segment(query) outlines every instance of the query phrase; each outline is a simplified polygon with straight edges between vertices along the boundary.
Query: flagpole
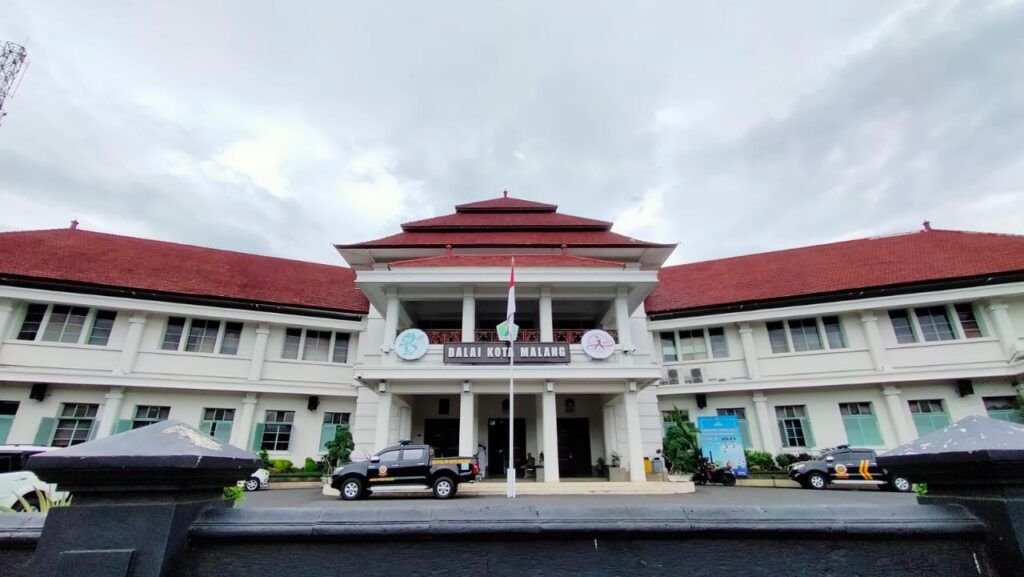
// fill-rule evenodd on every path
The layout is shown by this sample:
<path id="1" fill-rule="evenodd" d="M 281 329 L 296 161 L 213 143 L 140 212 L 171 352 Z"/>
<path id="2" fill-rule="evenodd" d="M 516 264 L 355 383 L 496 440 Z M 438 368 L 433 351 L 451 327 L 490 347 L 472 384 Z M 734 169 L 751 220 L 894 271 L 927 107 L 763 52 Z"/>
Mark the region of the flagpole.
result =
<path id="1" fill-rule="evenodd" d="M 509 340 L 509 356 L 510 360 L 509 365 L 510 369 L 509 378 L 509 461 L 507 475 L 507 498 L 516 498 L 514 458 L 514 348 L 515 340 Z"/>

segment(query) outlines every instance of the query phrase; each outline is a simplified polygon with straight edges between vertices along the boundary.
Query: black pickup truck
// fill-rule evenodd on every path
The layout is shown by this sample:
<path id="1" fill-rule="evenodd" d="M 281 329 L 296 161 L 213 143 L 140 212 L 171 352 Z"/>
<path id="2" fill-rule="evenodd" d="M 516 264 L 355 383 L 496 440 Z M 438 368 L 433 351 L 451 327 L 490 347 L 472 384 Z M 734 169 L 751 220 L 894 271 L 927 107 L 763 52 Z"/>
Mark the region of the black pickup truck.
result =
<path id="1" fill-rule="evenodd" d="M 883 490 L 902 492 L 911 492 L 912 486 L 908 479 L 892 474 L 878 465 L 875 451 L 867 448 L 851 448 L 845 445 L 823 453 L 821 459 L 795 463 L 790 466 L 788 476 L 806 489 L 826 489 L 829 485 L 866 486 L 876 486 Z"/>
<path id="2" fill-rule="evenodd" d="M 411 487 L 430 488 L 437 499 L 448 499 L 457 494 L 459 483 L 474 481 L 480 471 L 476 457 L 433 458 L 430 445 L 401 444 L 383 449 L 371 457 L 369 461 L 355 462 L 333 470 L 331 486 L 340 491 L 341 498 L 345 500 L 356 500 L 370 495 L 375 490 L 385 491 L 393 487 Z"/>

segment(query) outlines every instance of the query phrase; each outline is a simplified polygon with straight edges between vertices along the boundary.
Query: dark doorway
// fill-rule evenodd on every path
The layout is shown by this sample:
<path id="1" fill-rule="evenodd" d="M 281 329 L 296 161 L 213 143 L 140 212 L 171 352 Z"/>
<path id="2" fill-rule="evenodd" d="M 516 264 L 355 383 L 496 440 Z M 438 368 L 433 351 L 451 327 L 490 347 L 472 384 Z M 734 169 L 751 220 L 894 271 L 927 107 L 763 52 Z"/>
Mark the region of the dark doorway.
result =
<path id="1" fill-rule="evenodd" d="M 487 472 L 488 476 L 505 476 L 507 468 L 507 458 L 509 439 L 508 431 L 509 419 L 488 419 L 488 438 L 487 451 L 488 457 Z M 525 461 L 525 448 L 526 432 L 525 419 L 516 418 L 514 422 L 514 465 L 519 472 Z"/>
<path id="2" fill-rule="evenodd" d="M 590 435 L 589 420 L 585 418 L 558 418 L 557 423 L 557 433 L 559 464 L 559 477 L 589 477 L 593 476 L 591 461 Z"/>
<path id="3" fill-rule="evenodd" d="M 434 452 L 433 457 L 451 457 L 458 456 L 459 438 L 459 419 L 425 419 L 424 428 L 424 443 L 431 446 Z"/>

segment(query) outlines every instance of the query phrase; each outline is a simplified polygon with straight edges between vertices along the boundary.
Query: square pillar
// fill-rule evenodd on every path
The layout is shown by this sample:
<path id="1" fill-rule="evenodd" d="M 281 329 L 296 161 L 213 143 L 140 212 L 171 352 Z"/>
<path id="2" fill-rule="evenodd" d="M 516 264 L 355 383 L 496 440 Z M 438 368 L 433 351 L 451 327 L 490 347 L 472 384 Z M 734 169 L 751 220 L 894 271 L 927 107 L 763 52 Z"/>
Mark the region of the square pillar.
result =
<path id="1" fill-rule="evenodd" d="M 115 374 L 128 374 L 132 373 L 136 361 L 144 331 L 147 317 L 147 313 L 143 312 L 135 312 L 129 318 L 129 326 L 118 364 L 114 371 Z"/>
<path id="2" fill-rule="evenodd" d="M 876 371 L 883 371 L 888 370 L 886 354 L 879 330 L 877 317 L 873 311 L 862 311 L 860 317 L 874 367 Z"/>
<path id="3" fill-rule="evenodd" d="M 629 472 L 630 482 L 646 482 L 646 473 L 644 469 L 643 450 L 639 413 L 638 398 L 638 386 L 634 381 L 630 381 L 627 386 L 627 390 L 624 394 L 624 406 L 627 428 L 627 436 Z"/>
<path id="4" fill-rule="evenodd" d="M 632 341 L 631 332 L 630 318 L 627 299 L 628 295 L 628 287 L 618 287 L 615 300 L 616 326 L 619 344 L 623 352 L 627 354 L 633 352 L 635 348 Z"/>
<path id="5" fill-rule="evenodd" d="M 607 404 L 603 406 L 603 432 L 605 447 L 605 459 L 606 465 L 610 467 L 612 459 L 611 454 L 618 451 L 618 446 L 615 415 L 615 405 Z"/>
<path id="6" fill-rule="evenodd" d="M 266 323 L 261 323 L 257 325 L 252 358 L 250 364 L 248 380 L 253 382 L 257 382 L 261 380 L 266 355 L 267 347 L 270 331 L 270 325 Z"/>
<path id="7" fill-rule="evenodd" d="M 392 394 L 388 391 L 385 383 L 378 384 L 378 398 L 375 433 L 374 448 L 375 452 L 380 450 L 388 446 L 389 435 L 390 431 L 390 421 L 392 405 Z"/>
<path id="8" fill-rule="evenodd" d="M 475 435 L 476 425 L 475 401 L 470 382 L 467 381 L 463 383 L 463 389 L 460 395 L 459 424 L 459 456 L 470 456 L 476 453 Z"/>
<path id="9" fill-rule="evenodd" d="M 95 438 L 101 438 L 109 436 L 114 432 L 122 409 L 124 396 L 124 387 L 111 387 L 105 396 L 106 402 L 102 412 L 96 433 Z"/>
<path id="10" fill-rule="evenodd" d="M 381 350 L 385 352 L 390 352 L 393 348 L 397 333 L 400 311 L 400 307 L 397 287 L 388 287 L 384 290 L 387 297 L 385 316 L 385 323 L 381 346 Z"/>
<path id="11" fill-rule="evenodd" d="M 551 291 L 550 287 L 545 286 L 540 289 L 539 311 L 540 331 L 540 340 L 543 342 L 554 342 L 553 327 L 553 316 Z"/>
<path id="12" fill-rule="evenodd" d="M 258 401 L 258 396 L 254 393 L 247 393 L 242 401 L 242 408 L 241 415 L 238 421 L 238 426 L 232 428 L 231 444 L 237 447 L 247 450 L 251 449 L 253 444 L 251 438 L 253 422 L 254 422 L 256 405 Z"/>
<path id="13" fill-rule="evenodd" d="M 896 387 L 892 385 L 885 385 L 882 390 L 890 417 L 893 428 L 896 432 L 898 444 L 901 445 L 912 441 L 917 438 L 916 432 L 910 421 L 909 412 L 909 407 L 903 403 L 900 390 Z"/>
<path id="14" fill-rule="evenodd" d="M 559 482 L 559 462 L 557 438 L 557 406 L 553 383 L 549 381 L 546 384 L 546 390 L 542 395 L 542 410 L 544 429 L 543 435 L 544 461 L 544 482 Z"/>
<path id="15" fill-rule="evenodd" d="M 753 334 L 753 329 L 749 323 L 739 323 L 738 329 L 740 335 L 743 354 L 748 379 L 753 380 L 760 379 L 759 364 Z"/>
<path id="16" fill-rule="evenodd" d="M 475 302 L 474 289 L 471 285 L 463 288 L 462 317 L 462 342 L 475 342 Z"/>
<path id="17" fill-rule="evenodd" d="M 757 421 L 757 425 L 761 439 L 761 450 L 774 454 L 779 450 L 775 444 L 774 437 L 772 433 L 772 420 L 768 410 L 766 394 L 759 391 L 752 394 L 752 398 L 755 408 L 755 414 Z"/>

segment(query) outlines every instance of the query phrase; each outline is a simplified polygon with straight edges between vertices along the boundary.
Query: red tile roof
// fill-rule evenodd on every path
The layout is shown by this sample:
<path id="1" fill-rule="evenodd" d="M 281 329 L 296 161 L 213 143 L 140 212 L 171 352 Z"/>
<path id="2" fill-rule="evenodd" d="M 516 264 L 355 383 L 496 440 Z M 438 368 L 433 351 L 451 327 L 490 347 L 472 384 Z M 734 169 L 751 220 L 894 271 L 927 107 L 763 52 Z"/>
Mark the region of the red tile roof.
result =
<path id="1" fill-rule="evenodd" d="M 73 229 L 56 229 L 0 233 L 0 276 L 16 276 L 167 293 L 340 311 L 364 314 L 368 312 L 368 301 L 354 284 L 355 273 L 349 268 L 216 249 Z"/>
<path id="2" fill-rule="evenodd" d="M 623 263 L 572 255 L 554 254 L 479 254 L 477 255 L 447 255 L 400 261 L 390 263 L 390 268 L 401 267 L 509 267 L 514 255 L 516 268 L 542 267 L 570 267 L 623 268 Z"/>
<path id="3" fill-rule="evenodd" d="M 608 231 L 532 231 L 458 232 L 404 232 L 379 239 L 351 245 L 337 245 L 338 248 L 398 248 L 421 247 L 443 247 L 450 244 L 454 247 L 559 247 L 564 244 L 570 247 L 578 246 L 643 247 L 670 247 L 674 246 L 646 242 L 634 239 Z"/>
<path id="4" fill-rule="evenodd" d="M 854 240 L 661 268 L 658 285 L 646 300 L 646 312 L 653 314 L 836 292 L 1024 271 L 1024 236 L 940 230 L 928 230 L 909 234 Z"/>
<path id="5" fill-rule="evenodd" d="M 404 223 L 401 228 L 406 231 L 425 230 L 439 231 L 450 230 L 482 229 L 497 230 L 503 229 L 524 230 L 549 229 L 570 230 L 611 230 L 612 223 L 604 221 L 557 213 L 515 212 L 463 212 Z"/>
<path id="6" fill-rule="evenodd" d="M 530 212 L 555 212 L 557 209 L 557 205 L 547 204 L 510 197 L 506 196 L 497 198 L 458 205 L 456 207 L 457 212 L 488 212 L 501 211 Z"/>

